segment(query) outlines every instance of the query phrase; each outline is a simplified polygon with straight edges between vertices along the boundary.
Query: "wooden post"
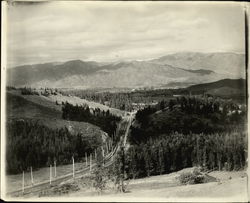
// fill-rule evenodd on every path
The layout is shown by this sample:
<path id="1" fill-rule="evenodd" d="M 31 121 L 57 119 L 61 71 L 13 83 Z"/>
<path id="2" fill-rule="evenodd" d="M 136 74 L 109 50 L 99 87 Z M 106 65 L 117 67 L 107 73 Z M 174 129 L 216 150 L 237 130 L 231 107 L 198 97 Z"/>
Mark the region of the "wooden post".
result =
<path id="1" fill-rule="evenodd" d="M 56 161 L 54 161 L 54 173 L 55 171 L 54 177 L 56 177 L 57 176 L 56 171 Z"/>
<path id="2" fill-rule="evenodd" d="M 24 171 L 23 171 L 22 184 L 22 193 L 24 193 Z"/>
<path id="3" fill-rule="evenodd" d="M 52 165 L 50 165 L 50 184 L 51 186 L 52 178 Z"/>
<path id="4" fill-rule="evenodd" d="M 103 158 L 105 156 L 105 152 L 103 146 L 102 148 L 102 152 Z"/>
<path id="5" fill-rule="evenodd" d="M 32 166 L 31 168 L 31 184 L 33 185 L 34 184 L 33 179 Z"/>
<path id="6" fill-rule="evenodd" d="M 103 147 L 102 146 L 102 150 L 103 162 L 103 167 L 105 165 L 104 161 L 105 155 Z"/>
<path id="7" fill-rule="evenodd" d="M 87 157 L 87 153 L 85 153 L 85 155 L 86 167 L 88 164 Z"/>
<path id="8" fill-rule="evenodd" d="M 74 157 L 72 155 L 72 159 L 73 169 L 73 179 L 75 177 L 75 173 L 74 162 Z"/>
<path id="9" fill-rule="evenodd" d="M 92 154 L 90 154 L 90 173 L 92 169 Z"/>
<path id="10" fill-rule="evenodd" d="M 97 152 L 95 148 L 95 159 L 97 159 Z"/>
<path id="11" fill-rule="evenodd" d="M 106 151 L 108 154 L 108 149 L 107 140 L 106 143 Z"/>

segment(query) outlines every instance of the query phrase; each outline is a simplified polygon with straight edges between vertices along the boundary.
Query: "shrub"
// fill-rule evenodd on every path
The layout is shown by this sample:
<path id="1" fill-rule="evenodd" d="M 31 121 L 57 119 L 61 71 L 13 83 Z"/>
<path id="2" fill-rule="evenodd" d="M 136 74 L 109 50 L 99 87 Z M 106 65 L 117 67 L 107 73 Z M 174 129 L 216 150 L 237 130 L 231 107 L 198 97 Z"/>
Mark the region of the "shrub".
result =
<path id="1" fill-rule="evenodd" d="M 195 170 L 192 172 L 186 172 L 181 174 L 179 178 L 180 182 L 183 184 L 197 184 L 204 183 L 205 181 L 205 176 L 198 171 L 199 170 Z"/>
<path id="2" fill-rule="evenodd" d="M 107 170 L 103 167 L 100 166 L 96 168 L 94 172 L 94 183 L 93 185 L 98 192 L 98 194 L 101 194 L 103 190 L 105 190 L 108 179 L 107 176 Z"/>

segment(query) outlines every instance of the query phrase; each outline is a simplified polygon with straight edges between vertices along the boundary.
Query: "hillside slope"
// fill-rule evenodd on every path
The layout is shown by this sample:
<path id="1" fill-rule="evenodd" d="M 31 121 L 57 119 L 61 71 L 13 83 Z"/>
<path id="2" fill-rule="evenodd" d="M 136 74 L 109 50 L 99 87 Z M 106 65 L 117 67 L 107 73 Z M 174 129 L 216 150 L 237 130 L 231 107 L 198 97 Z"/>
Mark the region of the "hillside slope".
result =
<path id="1" fill-rule="evenodd" d="M 218 96 L 230 98 L 234 99 L 237 98 L 245 100 L 246 98 L 246 80 L 242 79 L 225 79 L 210 83 L 208 83 L 200 84 L 191 86 L 185 89 L 187 90 L 193 94 L 204 94 L 204 93 L 213 95 Z"/>
<path id="2" fill-rule="evenodd" d="M 94 72 L 98 69 L 98 65 L 96 63 L 92 62 L 85 62 L 78 60 L 72 60 L 74 61 L 69 61 L 61 64 L 55 63 L 50 63 L 30 65 L 26 65 L 13 68 L 9 69 L 8 71 L 7 78 L 8 84 L 15 86 L 21 86 L 25 85 L 30 86 L 35 83 L 46 80 L 47 81 L 52 83 L 62 79 L 66 77 L 69 77 L 73 75 L 86 75 L 90 74 Z M 50 86 L 49 83 L 48 86 Z"/>
<path id="3" fill-rule="evenodd" d="M 28 120 L 31 122 L 37 122 L 46 126 L 52 129 L 66 128 L 70 130 L 73 134 L 80 133 L 86 136 L 99 136 L 105 133 L 99 129 L 100 128 L 91 124 L 82 122 L 72 121 L 67 121 L 62 119 L 62 115 L 61 106 L 57 105 L 53 102 L 46 99 L 41 96 L 31 95 L 22 95 L 18 92 L 7 92 L 6 113 L 7 111 L 7 122 L 11 122 L 11 120 L 21 119 Z"/>
<path id="4" fill-rule="evenodd" d="M 231 53 L 209 53 L 189 52 L 183 52 L 181 53 L 171 54 L 152 60 L 151 61 L 158 64 L 167 64 L 176 67 L 194 70 L 203 69 L 214 71 L 218 73 L 225 74 L 229 77 L 230 75 L 231 77 L 229 78 L 245 78 L 245 55 L 243 54 Z"/>

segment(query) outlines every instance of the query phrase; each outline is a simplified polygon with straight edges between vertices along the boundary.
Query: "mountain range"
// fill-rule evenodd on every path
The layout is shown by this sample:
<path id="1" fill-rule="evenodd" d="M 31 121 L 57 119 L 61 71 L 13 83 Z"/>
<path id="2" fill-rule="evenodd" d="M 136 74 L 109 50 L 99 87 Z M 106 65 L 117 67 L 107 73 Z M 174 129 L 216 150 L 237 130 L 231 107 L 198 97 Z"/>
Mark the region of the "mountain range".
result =
<path id="1" fill-rule="evenodd" d="M 170 54 L 153 60 L 137 61 L 130 61 L 116 62 L 105 64 L 92 61 L 88 61 L 74 60 L 61 63 L 50 63 L 20 66 L 8 69 L 7 74 L 7 84 L 10 86 L 48 87 L 67 88 L 111 88 L 115 87 L 122 88 L 157 87 L 184 87 L 193 84 L 197 84 L 216 81 L 222 79 L 229 78 L 233 79 L 240 78 L 245 78 L 245 55 L 233 53 L 206 53 L 184 52 L 182 53 Z"/>

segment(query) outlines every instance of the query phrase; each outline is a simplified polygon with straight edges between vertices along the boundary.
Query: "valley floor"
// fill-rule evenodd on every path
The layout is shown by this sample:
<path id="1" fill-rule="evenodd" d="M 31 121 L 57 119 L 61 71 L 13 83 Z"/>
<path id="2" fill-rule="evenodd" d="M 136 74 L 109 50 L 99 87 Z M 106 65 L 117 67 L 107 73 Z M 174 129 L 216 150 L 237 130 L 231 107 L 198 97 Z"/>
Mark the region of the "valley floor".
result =
<path id="1" fill-rule="evenodd" d="M 100 195 L 91 187 L 80 187 L 80 190 L 68 192 L 59 196 L 53 195 L 49 197 L 42 197 L 38 199 L 41 200 L 48 198 L 51 200 L 61 198 L 66 201 L 72 200 L 77 201 L 148 201 L 185 201 L 183 202 L 192 201 L 229 202 L 245 202 L 248 200 L 247 187 L 247 173 L 244 171 L 234 171 L 230 172 L 222 171 L 214 171 L 207 174 L 217 179 L 217 181 L 202 184 L 190 185 L 181 185 L 178 178 L 181 173 L 192 170 L 192 168 L 188 168 L 180 171 L 165 175 L 154 176 L 147 178 L 132 180 L 129 182 L 126 193 L 120 193 L 116 192 L 110 187 Z"/>

